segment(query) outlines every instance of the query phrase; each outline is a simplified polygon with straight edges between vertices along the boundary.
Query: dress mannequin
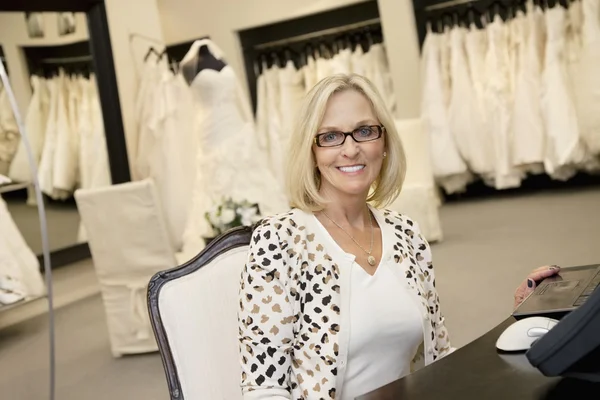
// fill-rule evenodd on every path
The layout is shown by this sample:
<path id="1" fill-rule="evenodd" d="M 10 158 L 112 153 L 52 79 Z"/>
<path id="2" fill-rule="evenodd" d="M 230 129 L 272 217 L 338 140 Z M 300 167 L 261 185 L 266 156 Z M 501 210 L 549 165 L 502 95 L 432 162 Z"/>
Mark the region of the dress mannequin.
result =
<path id="1" fill-rule="evenodd" d="M 199 72 L 205 69 L 211 69 L 219 72 L 227 65 L 223 60 L 215 56 L 207 44 L 198 44 L 197 56 L 192 58 L 188 57 L 188 60 L 184 59 L 181 63 L 181 72 L 188 84 L 190 85 Z"/>

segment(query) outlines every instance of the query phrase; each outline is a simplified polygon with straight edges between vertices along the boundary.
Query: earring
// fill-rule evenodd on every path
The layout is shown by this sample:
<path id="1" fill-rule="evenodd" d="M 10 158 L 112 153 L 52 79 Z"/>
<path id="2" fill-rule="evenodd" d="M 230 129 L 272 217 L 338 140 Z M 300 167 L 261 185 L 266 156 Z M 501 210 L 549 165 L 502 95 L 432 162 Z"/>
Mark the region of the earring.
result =
<path id="1" fill-rule="evenodd" d="M 387 152 L 384 152 L 383 155 L 384 159 L 387 155 Z"/>

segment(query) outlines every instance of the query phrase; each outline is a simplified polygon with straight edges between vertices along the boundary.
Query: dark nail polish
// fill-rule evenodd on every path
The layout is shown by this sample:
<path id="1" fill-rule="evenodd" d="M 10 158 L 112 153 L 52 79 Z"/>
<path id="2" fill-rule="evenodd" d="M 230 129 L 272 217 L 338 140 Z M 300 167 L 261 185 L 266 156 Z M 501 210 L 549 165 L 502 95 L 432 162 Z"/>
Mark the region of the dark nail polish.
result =
<path id="1" fill-rule="evenodd" d="M 534 282 L 532 279 L 527 279 L 527 284 L 528 288 L 533 288 Z"/>

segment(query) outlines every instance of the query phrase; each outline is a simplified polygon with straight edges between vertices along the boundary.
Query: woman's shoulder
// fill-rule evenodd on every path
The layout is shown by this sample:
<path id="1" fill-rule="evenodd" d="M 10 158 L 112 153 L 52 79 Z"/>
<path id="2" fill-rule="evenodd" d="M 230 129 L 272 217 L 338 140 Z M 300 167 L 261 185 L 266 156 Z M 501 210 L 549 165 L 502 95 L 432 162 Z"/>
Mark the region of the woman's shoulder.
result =
<path id="1" fill-rule="evenodd" d="M 392 225 L 398 229 L 406 230 L 419 231 L 418 223 L 406 215 L 393 210 L 387 209 L 376 209 L 376 212 L 380 213 L 380 214 L 386 223 Z"/>
<path id="2" fill-rule="evenodd" d="M 298 231 L 305 231 L 305 226 L 310 216 L 310 214 L 304 211 L 295 208 L 286 212 L 269 216 L 266 216 L 256 223 L 253 232 L 256 233 L 261 233 L 272 232 L 281 238 L 291 235 Z"/>

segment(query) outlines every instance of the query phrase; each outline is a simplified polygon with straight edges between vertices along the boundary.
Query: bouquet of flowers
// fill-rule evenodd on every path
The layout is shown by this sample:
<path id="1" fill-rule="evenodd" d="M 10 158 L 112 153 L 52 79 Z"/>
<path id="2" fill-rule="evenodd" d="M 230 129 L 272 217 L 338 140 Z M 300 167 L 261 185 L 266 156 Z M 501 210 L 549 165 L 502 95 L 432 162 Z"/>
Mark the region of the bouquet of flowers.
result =
<path id="1" fill-rule="evenodd" d="M 205 217 L 212 227 L 215 237 L 228 230 L 238 226 L 250 226 L 260 220 L 260 213 L 258 204 L 252 204 L 246 201 L 237 202 L 230 198 L 227 198 L 207 212 L 205 213 Z"/>

